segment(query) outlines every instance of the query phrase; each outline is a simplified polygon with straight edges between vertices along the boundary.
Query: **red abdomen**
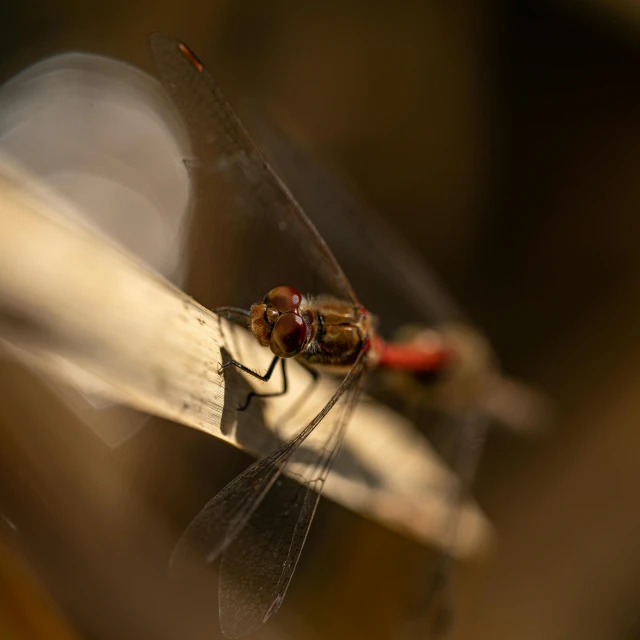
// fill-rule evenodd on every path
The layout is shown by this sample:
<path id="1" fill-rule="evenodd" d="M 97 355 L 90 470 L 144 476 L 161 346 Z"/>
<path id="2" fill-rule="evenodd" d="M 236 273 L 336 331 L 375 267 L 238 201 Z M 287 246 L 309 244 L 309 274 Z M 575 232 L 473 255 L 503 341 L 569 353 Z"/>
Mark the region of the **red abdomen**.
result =
<path id="1" fill-rule="evenodd" d="M 396 342 L 388 343 L 380 338 L 376 338 L 375 347 L 378 357 L 378 366 L 394 369 L 401 369 L 409 372 L 420 373 L 429 373 L 438 371 L 448 364 L 451 356 L 449 350 L 445 348 L 441 341 L 435 341 L 431 344 L 423 342 Z"/>

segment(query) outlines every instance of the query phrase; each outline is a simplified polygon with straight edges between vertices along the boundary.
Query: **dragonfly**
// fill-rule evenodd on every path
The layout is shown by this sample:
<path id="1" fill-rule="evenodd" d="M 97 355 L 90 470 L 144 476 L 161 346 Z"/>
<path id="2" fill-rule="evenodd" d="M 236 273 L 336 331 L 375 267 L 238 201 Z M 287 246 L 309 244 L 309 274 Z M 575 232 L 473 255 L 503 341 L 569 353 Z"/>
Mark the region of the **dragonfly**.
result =
<path id="1" fill-rule="evenodd" d="M 280 363 L 283 385 L 281 392 L 250 393 L 239 411 L 246 410 L 253 400 L 287 393 L 287 362 L 295 358 L 315 376 L 323 367 L 342 376 L 336 390 L 318 414 L 293 437 L 268 456 L 255 462 L 211 499 L 190 524 L 175 547 L 170 562 L 174 574 L 221 559 L 219 579 L 219 612 L 222 631 L 228 638 L 242 638 L 257 629 L 279 610 L 294 572 L 318 504 L 322 488 L 338 452 L 360 392 L 365 374 L 380 365 L 426 373 L 446 367 L 450 353 L 441 345 L 418 348 L 410 343 L 390 345 L 376 333 L 374 318 L 360 302 L 344 272 L 329 247 L 288 188 L 252 140 L 218 86 L 196 54 L 183 42 L 165 33 L 150 36 L 151 51 L 163 83 L 182 114 L 192 137 L 194 157 L 185 160 L 191 177 L 198 186 L 199 206 L 220 212 L 209 252 L 219 272 L 234 272 L 234 285 L 222 277 L 217 295 L 223 299 L 246 300 L 241 306 L 220 306 L 217 312 L 244 321 L 262 346 L 271 350 L 274 359 L 264 374 L 243 363 L 229 358 L 222 369 L 236 368 L 262 381 L 269 380 Z M 317 429 L 323 429 L 323 445 L 316 448 L 303 473 L 292 474 L 291 463 L 304 442 Z M 237 288 L 236 282 L 250 282 L 251 295 Z M 268 291 L 259 302 L 255 302 L 255 291 Z M 301 295 L 302 289 L 321 292 L 313 296 Z"/>
<path id="2" fill-rule="evenodd" d="M 385 310 L 376 329 L 385 337 L 385 359 L 367 377 L 367 391 L 410 417 L 454 471 L 458 481 L 447 498 L 448 509 L 440 539 L 451 545 L 455 539 L 462 502 L 470 495 L 490 427 L 502 427 L 519 433 L 534 433 L 550 421 L 553 411 L 546 397 L 518 381 L 504 376 L 490 342 L 475 325 L 420 254 L 365 202 L 347 176 L 337 174 L 334 166 L 329 168 L 262 117 L 251 114 L 264 153 L 286 182 L 350 276 L 368 307 Z M 455 590 L 451 579 L 452 549 L 444 546 L 435 559 L 425 556 L 423 569 L 419 570 L 414 599 L 398 632 L 401 638 L 439 638 L 452 622 L 455 609 Z M 430 369 L 412 370 L 405 359 L 430 351 L 436 354 L 448 354 L 446 362 Z M 392 352 L 400 344 L 402 357 L 392 358 Z"/>

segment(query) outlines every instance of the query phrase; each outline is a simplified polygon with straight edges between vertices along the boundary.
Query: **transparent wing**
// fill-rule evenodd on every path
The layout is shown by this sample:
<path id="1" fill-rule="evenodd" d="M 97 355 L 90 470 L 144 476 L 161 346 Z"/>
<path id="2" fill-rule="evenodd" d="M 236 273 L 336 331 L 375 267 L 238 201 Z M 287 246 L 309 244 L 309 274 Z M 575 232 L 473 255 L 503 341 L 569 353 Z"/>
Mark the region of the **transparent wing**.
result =
<path id="1" fill-rule="evenodd" d="M 195 156 L 189 163 L 190 174 L 195 185 L 195 206 L 204 208 L 203 215 L 216 219 L 209 238 L 198 240 L 208 242 L 210 258 L 218 269 L 217 273 L 233 274 L 233 282 L 229 282 L 229 290 L 219 292 L 220 304 L 250 304 L 276 285 L 288 284 L 308 293 L 327 293 L 359 304 L 344 273 L 324 241 L 287 188 L 259 152 L 215 82 L 199 60 L 182 42 L 167 34 L 153 34 L 150 38 L 151 50 L 162 80 L 182 114 L 190 132 Z M 245 300 L 238 300 L 238 283 L 251 282 L 251 296 Z M 268 263 L 268 269 L 262 268 L 261 262 Z"/>
<path id="2" fill-rule="evenodd" d="M 413 248 L 376 214 L 365 207 L 343 181 L 315 158 L 304 151 L 263 117 L 251 112 L 248 117 L 264 154 L 278 171 L 346 269 L 366 307 L 380 313 L 381 328 L 389 334 L 405 323 L 421 322 L 434 326 L 467 320 L 466 316 L 450 295 L 443 283 Z M 448 499 L 450 513 L 443 523 L 443 538 L 454 544 L 463 503 L 469 496 L 487 433 L 489 419 L 478 410 L 473 408 L 465 413 L 442 417 L 430 412 L 419 414 L 417 422 L 439 442 L 442 453 L 460 480 L 460 485 Z M 441 622 L 447 619 L 452 610 L 452 597 L 449 580 L 451 555 L 446 548 L 440 555 L 436 568 L 425 567 L 412 616 L 412 624 L 420 624 L 423 634 L 430 637 Z M 428 633 L 423 623 L 429 621 L 434 624 Z M 410 637 L 419 637 L 419 632 Z"/>
<path id="3" fill-rule="evenodd" d="M 219 592 L 220 624 L 224 634 L 231 638 L 244 637 L 268 620 L 279 608 L 282 603 L 304 544 L 320 497 L 320 493 L 342 441 L 352 411 L 357 399 L 360 384 L 356 384 L 344 397 L 335 416 L 327 426 L 331 429 L 320 453 L 311 463 L 296 462 L 303 467 L 293 475 L 297 480 L 284 476 L 279 477 L 274 488 L 257 507 L 244 527 L 223 553 L 220 573 Z M 307 456 L 315 452 L 308 451 Z"/>
<path id="4" fill-rule="evenodd" d="M 365 307 L 379 314 L 383 332 L 390 333 L 402 324 L 420 322 L 432 325 L 463 321 L 467 318 L 438 276 L 412 246 L 407 242 L 374 211 L 367 207 L 345 176 L 338 175 L 294 142 L 263 116 L 247 109 L 248 113 L 242 117 L 251 124 L 251 129 L 264 154 L 286 182 L 289 188 L 324 238 L 347 273 Z"/>
<path id="5" fill-rule="evenodd" d="M 260 154 L 216 84 L 195 55 L 184 44 L 169 35 L 156 34 L 151 37 L 151 49 L 162 79 L 187 123 L 193 141 L 194 157 L 187 162 L 195 188 L 195 205 L 206 209 L 199 215 L 216 220 L 211 235 L 206 237 L 214 273 L 225 273 L 217 292 L 220 304 L 249 305 L 277 284 L 289 284 L 303 291 L 326 293 L 359 304 L 345 275 L 325 243 L 284 184 Z M 252 465 L 207 504 L 181 537 L 169 563 L 174 575 L 202 566 L 223 553 L 220 581 L 220 608 L 222 629 L 229 637 L 241 637 L 269 618 L 280 606 L 306 538 L 323 485 L 342 440 L 357 395 L 365 365 L 364 351 L 327 405 L 295 438 L 266 458 Z M 302 445 L 323 419 L 322 446 L 305 449 Z M 239 294 L 239 283 L 250 283 L 251 294 Z M 294 474 L 298 482 L 282 475 Z"/>
<path id="6" fill-rule="evenodd" d="M 488 417 L 477 410 L 472 409 L 465 412 L 459 419 L 460 423 L 456 439 L 456 450 L 454 454 L 453 467 L 459 478 L 459 483 L 448 498 L 450 512 L 443 522 L 443 539 L 450 540 L 450 547 L 439 550 L 436 567 L 425 568 L 420 577 L 415 596 L 405 623 L 405 628 L 402 638 L 411 639 L 422 636 L 431 637 L 444 636 L 451 622 L 455 608 L 451 571 L 452 557 L 451 549 L 458 534 L 463 504 L 469 498 L 483 452 L 489 427 Z"/>
<path id="7" fill-rule="evenodd" d="M 300 484 L 290 478 L 283 476 L 277 480 L 276 490 L 271 492 L 258 507 L 242 531 L 223 553 L 219 581 L 219 603 L 221 628 L 226 636 L 232 638 L 242 637 L 250 633 L 277 611 L 282 602 L 305 541 L 320 495 L 307 484 Z"/>
<path id="8" fill-rule="evenodd" d="M 323 486 L 342 441 L 359 393 L 367 354 L 362 352 L 355 364 L 322 411 L 294 438 L 268 457 L 253 464 L 212 499 L 194 519 L 178 542 L 171 559 L 172 575 L 180 575 L 201 567 L 223 554 L 219 587 L 220 622 L 225 635 L 232 638 L 243 637 L 270 618 L 278 609 L 284 597 L 304 544 Z M 322 421 L 322 442 L 305 449 L 303 443 Z M 293 475 L 294 480 L 284 474 Z"/>
<path id="9" fill-rule="evenodd" d="M 254 463 L 213 497 L 197 515 L 182 535 L 174 549 L 169 564 L 171 577 L 179 578 L 190 574 L 216 559 L 247 522 L 252 513 L 278 479 L 289 454 L 288 450 L 279 449 L 268 456 Z"/>

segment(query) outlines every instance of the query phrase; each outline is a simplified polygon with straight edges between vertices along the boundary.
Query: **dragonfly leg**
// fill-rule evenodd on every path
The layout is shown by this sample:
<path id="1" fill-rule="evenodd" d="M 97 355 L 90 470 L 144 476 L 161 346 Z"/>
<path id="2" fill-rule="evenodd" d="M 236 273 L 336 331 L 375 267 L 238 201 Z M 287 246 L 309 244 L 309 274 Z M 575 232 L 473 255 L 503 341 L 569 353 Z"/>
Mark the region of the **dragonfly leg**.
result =
<path id="1" fill-rule="evenodd" d="M 247 409 L 253 397 L 263 398 L 272 397 L 277 397 L 283 395 L 287 392 L 287 388 L 286 361 L 285 359 L 280 359 L 283 378 L 283 387 L 281 391 L 276 392 L 264 393 L 250 392 L 247 397 L 244 404 L 242 406 L 238 407 L 238 411 L 243 411 Z M 279 359 L 276 356 L 275 360 Z"/>
<path id="2" fill-rule="evenodd" d="M 250 375 L 262 381 L 269 381 L 278 362 L 280 360 L 282 364 L 281 366 L 283 374 L 283 388 L 280 392 L 264 393 L 265 394 L 253 392 L 249 393 L 244 404 L 237 408 L 240 412 L 247 409 L 253 397 L 273 397 L 283 395 L 287 390 L 287 382 L 285 360 L 275 356 L 270 365 L 266 373 L 263 375 L 247 367 L 241 363 L 235 360 L 230 360 L 220 366 L 220 373 L 229 366 L 233 366 Z"/>
<path id="3" fill-rule="evenodd" d="M 250 317 L 251 313 L 249 310 L 240 308 L 232 307 L 219 307 L 214 309 L 214 313 L 220 316 L 224 317 L 228 319 L 232 319 L 240 324 L 242 323 L 237 320 L 245 320 Z M 244 324 L 246 325 L 246 321 Z"/>
<path id="4" fill-rule="evenodd" d="M 263 375 L 247 367 L 241 363 L 233 359 L 226 362 L 220 366 L 219 373 L 221 373 L 230 366 L 233 366 L 254 377 L 262 381 L 268 381 L 272 374 L 279 359 L 281 358 L 275 356 L 270 365 L 266 373 Z"/>
<path id="5" fill-rule="evenodd" d="M 289 422 L 293 417 L 302 407 L 311 396 L 313 390 L 318 382 L 320 375 L 316 369 L 304 359 L 300 358 L 295 361 L 308 371 L 312 378 L 311 382 L 305 390 L 300 394 L 300 398 L 294 402 L 293 401 L 276 422 L 283 425 Z M 278 428 L 276 428 L 277 435 L 281 435 Z"/>

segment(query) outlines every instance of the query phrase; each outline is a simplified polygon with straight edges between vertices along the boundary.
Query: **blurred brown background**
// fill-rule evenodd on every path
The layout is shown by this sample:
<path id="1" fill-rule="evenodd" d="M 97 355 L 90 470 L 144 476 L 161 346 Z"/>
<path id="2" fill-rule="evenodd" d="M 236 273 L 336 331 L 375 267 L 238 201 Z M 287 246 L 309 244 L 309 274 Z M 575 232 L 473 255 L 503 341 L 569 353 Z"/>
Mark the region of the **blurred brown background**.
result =
<path id="1" fill-rule="evenodd" d="M 282 1 L 48 2 L 4 3 L 0 12 L 0 77 L 5 79 L 51 52 L 81 49 L 120 57 L 153 71 L 145 40 L 150 32 L 163 29 L 181 37 L 238 89 L 252 96 L 352 177 L 370 204 L 395 225 L 431 263 L 492 342 L 506 370 L 548 392 L 559 414 L 553 432 L 539 440 L 492 434 L 474 491 L 500 532 L 496 557 L 486 566 L 459 567 L 455 572 L 459 605 L 452 637 L 462 639 L 632 639 L 640 636 L 640 515 L 635 494 L 640 482 L 640 306 L 636 294 L 640 280 L 640 10 L 633 1 L 547 2 L 286 3 Z M 188 586 L 173 585 L 164 578 L 167 556 L 181 528 L 205 501 L 248 463 L 244 455 L 189 429 L 156 421 L 114 454 L 82 426 L 32 374 L 7 359 L 0 360 L 0 510 L 19 530 L 0 518 L 0 624 L 20 638 L 210 638 L 218 635 L 214 574 Z M 391 638 L 398 629 L 423 565 L 424 549 L 324 501 L 283 610 L 255 638 Z"/>

